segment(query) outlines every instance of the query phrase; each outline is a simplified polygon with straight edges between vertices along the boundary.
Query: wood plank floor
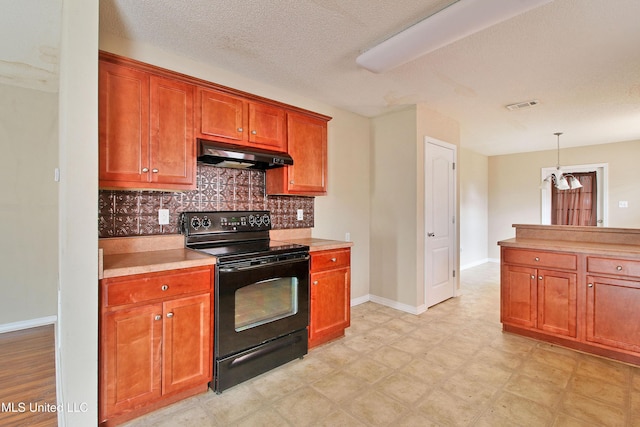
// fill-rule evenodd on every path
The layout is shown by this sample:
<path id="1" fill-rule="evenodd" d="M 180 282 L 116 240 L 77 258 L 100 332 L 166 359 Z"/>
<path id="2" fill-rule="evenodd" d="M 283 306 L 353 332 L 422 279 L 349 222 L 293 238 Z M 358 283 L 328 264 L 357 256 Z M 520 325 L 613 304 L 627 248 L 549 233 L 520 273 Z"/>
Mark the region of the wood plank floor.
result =
<path id="1" fill-rule="evenodd" d="M 53 324 L 40 327 L 0 334 L 0 426 L 27 426 L 34 427 L 57 426 L 56 399 L 55 354 L 55 341 Z"/>

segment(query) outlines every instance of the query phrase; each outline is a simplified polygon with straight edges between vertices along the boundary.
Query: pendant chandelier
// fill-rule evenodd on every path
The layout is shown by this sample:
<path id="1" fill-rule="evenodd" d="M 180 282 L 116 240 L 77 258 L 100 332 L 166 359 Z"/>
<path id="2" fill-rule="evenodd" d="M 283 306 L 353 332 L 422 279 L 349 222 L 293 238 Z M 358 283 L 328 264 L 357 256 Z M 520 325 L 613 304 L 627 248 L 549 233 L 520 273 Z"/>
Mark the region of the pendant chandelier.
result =
<path id="1" fill-rule="evenodd" d="M 559 190 L 567 190 L 580 188 L 583 186 L 576 177 L 571 174 L 564 174 L 561 172 L 560 161 L 560 154 L 559 139 L 563 132 L 557 132 L 553 134 L 557 136 L 557 161 L 556 170 L 554 171 L 548 176 L 543 180 L 543 183 L 551 183 Z"/>

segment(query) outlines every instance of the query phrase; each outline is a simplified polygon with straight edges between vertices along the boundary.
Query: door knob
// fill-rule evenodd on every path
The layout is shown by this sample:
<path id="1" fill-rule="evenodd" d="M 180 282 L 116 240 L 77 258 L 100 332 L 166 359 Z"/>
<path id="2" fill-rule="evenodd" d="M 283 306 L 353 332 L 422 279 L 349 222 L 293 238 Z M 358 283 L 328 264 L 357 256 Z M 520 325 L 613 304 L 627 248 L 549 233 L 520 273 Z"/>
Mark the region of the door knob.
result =
<path id="1" fill-rule="evenodd" d="M 435 235 L 435 233 L 431 232 L 430 231 L 427 235 L 429 236 L 427 237 L 434 237 Z"/>

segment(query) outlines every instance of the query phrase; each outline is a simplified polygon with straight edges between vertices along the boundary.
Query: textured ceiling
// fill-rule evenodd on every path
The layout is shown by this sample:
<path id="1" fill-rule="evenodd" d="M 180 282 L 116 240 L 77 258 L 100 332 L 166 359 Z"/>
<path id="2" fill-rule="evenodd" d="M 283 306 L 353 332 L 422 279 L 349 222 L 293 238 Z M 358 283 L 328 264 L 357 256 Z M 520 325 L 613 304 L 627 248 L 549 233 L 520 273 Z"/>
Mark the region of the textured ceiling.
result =
<path id="1" fill-rule="evenodd" d="M 460 122 L 462 146 L 487 155 L 555 149 L 555 131 L 563 132 L 561 147 L 596 144 L 640 139 L 640 0 L 557 0 L 475 34 L 383 74 L 375 74 L 356 66 L 355 58 L 363 51 L 448 5 L 452 0 L 202 0 L 100 0 L 100 32 L 153 45 L 328 104 L 370 117 L 411 104 L 422 103 Z M 508 111 L 504 105 L 536 99 L 540 105 L 524 110 Z"/>

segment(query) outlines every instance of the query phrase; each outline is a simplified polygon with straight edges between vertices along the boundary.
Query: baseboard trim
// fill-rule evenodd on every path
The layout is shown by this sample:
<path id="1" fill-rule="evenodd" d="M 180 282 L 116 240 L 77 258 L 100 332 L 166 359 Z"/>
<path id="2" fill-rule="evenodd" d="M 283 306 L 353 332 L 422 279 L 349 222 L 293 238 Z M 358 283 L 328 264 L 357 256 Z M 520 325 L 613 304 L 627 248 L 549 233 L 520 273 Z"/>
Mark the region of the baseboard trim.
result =
<path id="1" fill-rule="evenodd" d="M 416 315 L 420 314 L 426 311 L 426 306 L 422 305 L 416 307 L 412 306 L 392 300 L 386 298 L 373 295 L 369 295 L 370 301 L 389 307 L 395 309 L 405 312 Z"/>
<path id="2" fill-rule="evenodd" d="M 53 315 L 55 316 L 50 316 L 22 321 L 15 322 L 3 324 L 0 324 L 0 333 L 10 332 L 32 328 L 42 326 L 53 324 L 55 325 L 57 322 L 57 316 Z"/>
<path id="3" fill-rule="evenodd" d="M 351 299 L 350 305 L 353 307 L 367 302 L 370 301 L 370 296 L 368 293 L 367 295 L 353 299 Z"/>

